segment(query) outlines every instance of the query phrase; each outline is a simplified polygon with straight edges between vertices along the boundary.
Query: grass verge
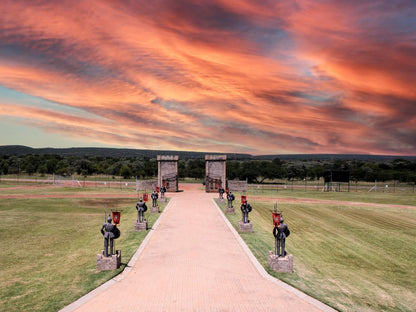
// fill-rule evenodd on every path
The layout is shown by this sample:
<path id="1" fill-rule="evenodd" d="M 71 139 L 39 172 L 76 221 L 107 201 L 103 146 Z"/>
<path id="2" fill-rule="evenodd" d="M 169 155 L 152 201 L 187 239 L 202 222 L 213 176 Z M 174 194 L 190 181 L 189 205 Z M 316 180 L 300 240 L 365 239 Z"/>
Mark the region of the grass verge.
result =
<path id="1" fill-rule="evenodd" d="M 270 274 L 315 298 L 341 311 L 413 311 L 416 304 L 416 269 L 414 262 L 416 255 L 416 210 L 384 207 L 356 206 L 340 204 L 279 203 L 279 210 L 283 210 L 285 221 L 291 230 L 291 234 L 286 242 L 288 252 L 294 255 L 294 274 L 272 272 L 268 267 L 268 250 L 274 250 L 274 242 L 271 212 L 274 203 L 249 200 L 254 209 L 250 214 L 254 232 L 240 234 L 255 256 Z M 238 232 L 238 222 L 241 218 L 238 202 L 235 200 L 236 215 L 226 215 Z M 218 204 L 225 214 L 226 204 Z"/>
<path id="2" fill-rule="evenodd" d="M 335 201 L 360 202 L 371 203 L 397 205 L 407 205 L 416 206 L 416 193 L 387 193 L 379 192 L 375 193 L 363 192 L 330 192 L 295 190 L 286 190 L 277 192 L 272 190 L 258 190 L 254 189 L 247 192 L 248 198 L 253 197 L 260 198 L 264 197 L 276 199 L 277 202 L 279 198 L 292 198 L 315 199 Z"/>
<path id="3" fill-rule="evenodd" d="M 136 201 L 132 198 L 123 198 L 122 193 L 119 198 L 66 198 L 4 199 L 0 200 L 0 210 L 3 216 L 3 224 L 0 230 L 0 243 L 3 248 L 3 252 L 0 258 L 0 281 L 0 306 L 2 311 L 57 311 L 121 272 L 143 240 L 148 232 L 134 232 L 134 222 L 137 218 Z M 96 254 L 100 253 L 103 247 L 103 240 L 100 229 L 105 217 L 105 203 L 108 207 L 108 212 L 112 208 L 122 209 L 120 229 L 122 235 L 115 242 L 115 248 L 122 251 L 122 267 L 116 271 L 96 271 Z M 147 212 L 145 216 L 148 220 L 150 229 L 160 215 Z M 162 211 L 167 203 L 159 203 Z M 75 192 L 70 188 L 67 193 L 71 194 Z M 24 194 L 28 194 L 28 190 L 23 190 Z M 65 188 L 59 191 L 65 193 Z"/>

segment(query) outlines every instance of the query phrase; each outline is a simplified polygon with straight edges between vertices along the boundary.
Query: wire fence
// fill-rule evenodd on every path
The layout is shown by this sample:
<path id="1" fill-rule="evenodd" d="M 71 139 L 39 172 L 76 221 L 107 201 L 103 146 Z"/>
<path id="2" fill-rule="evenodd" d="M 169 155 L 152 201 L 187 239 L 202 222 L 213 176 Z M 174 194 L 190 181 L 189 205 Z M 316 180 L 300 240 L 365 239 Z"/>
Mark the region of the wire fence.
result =
<path id="1" fill-rule="evenodd" d="M 392 181 L 382 182 L 376 181 L 372 182 L 356 181 L 352 181 L 349 183 L 338 183 L 334 182 L 330 184 L 325 184 L 323 180 L 317 181 L 308 181 L 310 180 L 299 181 L 279 180 L 279 183 L 255 184 L 248 184 L 248 191 L 255 192 L 286 192 L 295 191 L 316 192 L 373 192 L 396 193 L 416 193 L 416 183 L 405 183 L 397 181 Z M 120 177 L 106 176 L 91 176 L 87 177 L 81 176 L 75 176 L 65 177 L 57 175 L 52 175 L 40 177 L 38 176 L 0 175 L 0 182 L 18 182 L 30 184 L 44 184 L 68 187 L 81 188 L 97 188 L 128 189 L 137 191 L 141 190 L 140 183 L 144 180 L 134 179 L 124 179 Z"/>
<path id="2" fill-rule="evenodd" d="M 382 182 L 362 182 L 338 183 L 334 183 L 328 184 L 311 181 L 303 182 L 288 181 L 277 184 L 248 184 L 248 190 L 252 192 L 270 192 L 301 191 L 310 192 L 314 191 L 319 192 L 372 192 L 395 193 L 408 193 L 415 192 L 415 183 L 400 183 L 396 181 Z"/>

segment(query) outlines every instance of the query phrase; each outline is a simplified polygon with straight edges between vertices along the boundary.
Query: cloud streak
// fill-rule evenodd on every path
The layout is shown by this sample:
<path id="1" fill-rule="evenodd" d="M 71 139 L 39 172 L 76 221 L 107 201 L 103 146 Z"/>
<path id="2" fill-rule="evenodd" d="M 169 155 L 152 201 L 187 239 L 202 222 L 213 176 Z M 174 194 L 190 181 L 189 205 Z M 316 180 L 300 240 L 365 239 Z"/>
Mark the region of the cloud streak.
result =
<path id="1" fill-rule="evenodd" d="M 357 153 L 415 155 L 416 69 L 416 4 L 412 1 L 295 1 L 242 1 L 238 3 L 218 0 L 205 3 L 198 1 L 108 1 L 83 2 L 1 1 L 3 9 L 0 13 L 0 86 L 41 99 L 38 104 L 20 99 L 11 100 L 0 93 L 0 124 L 7 119 L 17 124 L 43 129 L 46 143 L 50 132 L 74 140 L 89 141 L 92 146 L 119 146 L 137 148 L 230 152 L 249 152 L 255 154 L 302 153 Z M 79 112 L 77 116 L 69 114 L 67 109 Z M 30 141 L 15 143 L 30 145 Z"/>

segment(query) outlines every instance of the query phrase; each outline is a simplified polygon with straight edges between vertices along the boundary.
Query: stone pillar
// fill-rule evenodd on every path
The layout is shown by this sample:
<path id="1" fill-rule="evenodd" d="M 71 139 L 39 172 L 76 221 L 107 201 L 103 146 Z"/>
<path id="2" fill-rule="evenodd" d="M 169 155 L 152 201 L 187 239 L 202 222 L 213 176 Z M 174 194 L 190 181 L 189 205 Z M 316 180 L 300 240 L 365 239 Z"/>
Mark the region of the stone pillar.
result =
<path id="1" fill-rule="evenodd" d="M 253 225 L 251 221 L 247 222 L 249 223 L 244 223 L 244 222 L 240 220 L 238 224 L 239 232 L 246 233 L 252 233 L 253 231 Z"/>
<path id="2" fill-rule="evenodd" d="M 163 198 L 161 194 L 161 196 L 158 200 L 160 201 L 158 202 L 166 202 L 167 201 L 166 198 L 166 194 L 164 194 Z"/>
<path id="3" fill-rule="evenodd" d="M 135 231 L 146 231 L 148 228 L 148 221 L 146 220 L 142 221 L 144 222 L 139 222 L 136 220 L 134 224 L 134 227 Z"/>
<path id="4" fill-rule="evenodd" d="M 289 254 L 284 257 L 280 257 L 272 252 L 273 251 L 269 251 L 268 261 L 269 267 L 273 270 L 277 272 L 292 273 L 293 273 L 293 255 Z"/>
<path id="5" fill-rule="evenodd" d="M 116 253 L 108 257 L 104 257 L 104 251 L 103 249 L 101 254 L 97 254 L 97 270 L 101 271 L 104 270 L 114 270 L 119 268 L 121 264 L 121 251 L 116 249 Z"/>
<path id="6" fill-rule="evenodd" d="M 150 208 L 150 213 L 158 213 L 160 212 L 158 204 L 157 206 L 153 206 L 153 204 Z"/>
<path id="7" fill-rule="evenodd" d="M 205 180 L 206 192 L 218 192 L 218 186 L 220 183 L 225 190 L 226 186 L 226 155 L 205 155 L 206 171 L 206 176 Z"/>
<path id="8" fill-rule="evenodd" d="M 175 155 L 176 156 L 170 155 L 157 155 L 158 167 L 158 187 L 162 187 L 165 183 L 166 191 L 173 192 L 178 192 L 178 164 L 179 156 Z"/>
<path id="9" fill-rule="evenodd" d="M 229 207 L 227 205 L 225 212 L 227 214 L 235 214 L 235 208 L 233 206 Z"/>

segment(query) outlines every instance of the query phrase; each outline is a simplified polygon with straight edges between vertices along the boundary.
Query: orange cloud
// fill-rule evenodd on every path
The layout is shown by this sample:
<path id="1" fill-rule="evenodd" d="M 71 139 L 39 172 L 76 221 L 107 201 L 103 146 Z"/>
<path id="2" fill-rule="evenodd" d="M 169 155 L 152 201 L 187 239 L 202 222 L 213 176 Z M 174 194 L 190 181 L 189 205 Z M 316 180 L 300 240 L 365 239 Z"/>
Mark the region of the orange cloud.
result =
<path id="1" fill-rule="evenodd" d="M 189 1 L 163 1 L 163 5 L 150 2 L 91 1 L 68 4 L 64 2 L 36 3 L 21 1 L 8 1 L 0 14 L 0 85 L 51 103 L 53 110 L 36 103 L 29 106 L 24 101 L 11 103 L 0 97 L 1 115 L 11 117 L 18 123 L 25 124 L 69 137 L 90 140 L 92 146 L 96 143 L 135 147 L 207 151 L 246 152 L 257 154 L 296 153 L 353 153 L 414 154 L 416 143 L 413 137 L 416 93 L 413 78 L 416 74 L 413 54 L 416 50 L 411 32 L 405 32 L 402 18 L 409 18 L 405 12 L 413 3 L 404 0 L 401 8 L 376 2 L 353 4 L 343 1 L 252 2 L 247 0 L 237 3 L 221 0 L 205 3 Z M 69 115 L 65 108 L 76 108 L 80 115 Z"/>

